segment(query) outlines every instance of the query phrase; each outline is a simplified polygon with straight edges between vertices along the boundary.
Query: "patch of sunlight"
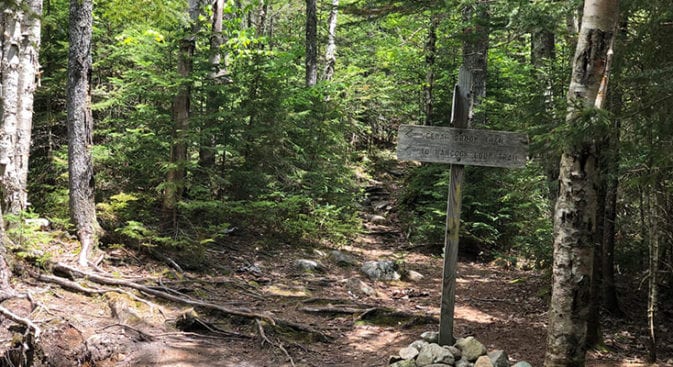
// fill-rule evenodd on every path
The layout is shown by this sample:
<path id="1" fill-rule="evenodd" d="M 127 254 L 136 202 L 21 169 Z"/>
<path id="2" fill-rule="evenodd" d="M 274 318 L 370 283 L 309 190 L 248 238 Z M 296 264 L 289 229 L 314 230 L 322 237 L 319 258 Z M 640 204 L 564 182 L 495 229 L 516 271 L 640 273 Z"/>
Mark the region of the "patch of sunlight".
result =
<path id="1" fill-rule="evenodd" d="M 465 278 L 461 278 L 463 277 L 455 279 L 457 280 L 455 281 L 460 284 L 471 284 L 476 282 L 477 283 L 492 283 L 494 279 L 486 278 L 471 278 L 473 277 Z"/>
<path id="2" fill-rule="evenodd" d="M 275 284 L 264 288 L 264 292 L 272 295 L 286 297 L 306 297 L 310 296 L 310 292 L 306 289 L 302 287 L 296 286 L 290 286 L 282 284 Z"/>
<path id="3" fill-rule="evenodd" d="M 371 353 L 377 352 L 385 348 L 398 342 L 403 336 L 400 332 L 393 328 L 385 328 L 374 326 L 362 325 L 364 326 L 357 326 L 345 336 L 347 343 L 355 349 L 359 351 Z"/>
<path id="4" fill-rule="evenodd" d="M 493 316 L 483 312 L 473 307 L 467 306 L 455 305 L 454 318 L 457 319 L 461 319 L 470 322 L 485 324 L 489 324 L 495 322 L 503 322 L 504 320 Z"/>

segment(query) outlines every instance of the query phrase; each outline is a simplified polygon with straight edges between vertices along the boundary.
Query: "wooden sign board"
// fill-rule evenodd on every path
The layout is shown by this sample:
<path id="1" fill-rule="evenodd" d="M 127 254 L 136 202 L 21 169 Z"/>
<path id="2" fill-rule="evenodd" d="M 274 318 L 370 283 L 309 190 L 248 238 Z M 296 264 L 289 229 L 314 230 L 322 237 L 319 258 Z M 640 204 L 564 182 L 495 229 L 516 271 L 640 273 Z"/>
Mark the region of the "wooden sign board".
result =
<path id="1" fill-rule="evenodd" d="M 526 134 L 521 133 L 471 129 L 464 129 L 445 127 L 408 125 L 401 125 L 398 134 L 397 156 L 399 160 L 411 160 L 427 162 L 498 167 L 516 168 L 525 166 L 528 153 L 528 139 Z"/>

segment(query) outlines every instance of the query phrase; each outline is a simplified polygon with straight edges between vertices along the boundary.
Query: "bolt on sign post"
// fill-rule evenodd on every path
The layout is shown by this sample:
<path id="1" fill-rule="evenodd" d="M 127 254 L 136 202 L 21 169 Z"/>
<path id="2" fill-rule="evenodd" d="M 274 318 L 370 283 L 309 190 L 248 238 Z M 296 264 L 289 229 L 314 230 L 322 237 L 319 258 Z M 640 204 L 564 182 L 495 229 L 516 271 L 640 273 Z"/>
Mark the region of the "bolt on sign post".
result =
<path id="1" fill-rule="evenodd" d="M 528 154 L 528 136 L 522 133 L 469 129 L 469 118 L 471 111 L 471 95 L 472 75 L 461 66 L 458 83 L 454 89 L 451 123 L 453 127 L 442 127 L 407 125 L 401 125 L 398 132 L 397 156 L 399 160 L 408 160 L 438 163 L 449 163 L 451 172 L 448 192 L 441 305 L 440 318 L 439 345 L 449 345 L 454 343 L 453 330 L 456 278 L 456 270 L 459 241 L 459 229 L 462 198 L 463 172 L 464 165 L 473 165 L 493 167 L 517 168 L 525 166 Z"/>

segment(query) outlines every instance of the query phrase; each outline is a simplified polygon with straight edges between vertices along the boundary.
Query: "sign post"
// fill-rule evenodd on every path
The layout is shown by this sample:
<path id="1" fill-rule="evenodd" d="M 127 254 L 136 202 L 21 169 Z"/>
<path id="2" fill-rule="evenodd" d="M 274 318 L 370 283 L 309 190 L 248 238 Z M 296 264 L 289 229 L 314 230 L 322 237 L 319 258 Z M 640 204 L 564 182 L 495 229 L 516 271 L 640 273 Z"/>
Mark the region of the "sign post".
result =
<path id="1" fill-rule="evenodd" d="M 526 163 L 528 151 L 528 137 L 521 133 L 469 129 L 469 118 L 471 106 L 471 97 L 470 93 L 472 82 L 471 74 L 461 67 L 458 83 L 454 89 L 452 112 L 452 119 L 453 128 L 409 125 L 401 125 L 398 134 L 397 156 L 399 160 L 410 160 L 439 163 L 449 163 L 451 170 L 447 203 L 443 275 L 440 317 L 439 345 L 450 345 L 454 343 L 453 326 L 455 301 L 456 271 L 459 241 L 459 230 L 462 199 L 463 170 L 465 165 L 476 165 L 494 167 L 506 167 L 510 168 L 523 167 Z"/>

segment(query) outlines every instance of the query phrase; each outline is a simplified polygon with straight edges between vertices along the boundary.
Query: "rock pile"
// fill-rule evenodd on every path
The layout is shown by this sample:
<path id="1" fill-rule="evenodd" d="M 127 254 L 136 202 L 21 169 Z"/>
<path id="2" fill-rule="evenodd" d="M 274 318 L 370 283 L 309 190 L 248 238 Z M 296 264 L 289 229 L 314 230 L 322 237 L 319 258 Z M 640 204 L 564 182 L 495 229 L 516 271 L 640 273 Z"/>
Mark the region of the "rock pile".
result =
<path id="1" fill-rule="evenodd" d="M 485 346 L 473 337 L 459 338 L 453 346 L 441 346 L 437 344 L 438 333 L 434 332 L 426 332 L 421 335 L 422 339 L 415 341 L 406 347 L 401 349 L 397 355 L 391 357 L 389 367 L 444 367 L 448 366 L 461 367 L 510 367 L 510 363 L 508 356 L 503 350 L 496 350 L 488 353 Z M 523 361 L 515 363 L 512 367 L 531 367 L 530 363 Z"/>

